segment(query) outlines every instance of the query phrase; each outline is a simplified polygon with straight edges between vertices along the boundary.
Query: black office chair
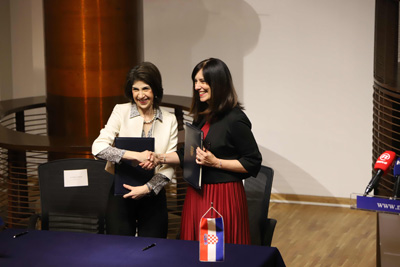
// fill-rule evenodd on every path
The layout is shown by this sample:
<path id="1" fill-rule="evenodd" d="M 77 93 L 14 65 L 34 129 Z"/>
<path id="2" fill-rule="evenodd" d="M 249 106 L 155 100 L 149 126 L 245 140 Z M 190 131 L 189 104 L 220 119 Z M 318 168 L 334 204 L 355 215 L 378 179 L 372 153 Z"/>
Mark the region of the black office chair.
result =
<path id="1" fill-rule="evenodd" d="M 245 180 L 244 184 L 248 206 L 251 241 L 251 244 L 256 245 L 271 246 L 272 239 L 277 220 L 268 217 L 268 212 L 272 187 L 273 178 L 274 172 L 272 168 L 261 165 L 261 169 L 256 178 L 252 177 Z"/>
<path id="2" fill-rule="evenodd" d="M 72 158 L 52 161 L 39 165 L 38 170 L 41 206 L 41 215 L 35 215 L 31 217 L 28 228 L 35 229 L 38 219 L 41 218 L 41 230 L 69 231 L 99 233 L 105 233 L 105 216 L 109 193 L 113 180 L 113 176 L 104 170 L 106 162 L 101 160 L 78 158 Z M 88 182 L 88 186 L 82 186 L 64 187 L 64 170 L 87 170 Z"/>

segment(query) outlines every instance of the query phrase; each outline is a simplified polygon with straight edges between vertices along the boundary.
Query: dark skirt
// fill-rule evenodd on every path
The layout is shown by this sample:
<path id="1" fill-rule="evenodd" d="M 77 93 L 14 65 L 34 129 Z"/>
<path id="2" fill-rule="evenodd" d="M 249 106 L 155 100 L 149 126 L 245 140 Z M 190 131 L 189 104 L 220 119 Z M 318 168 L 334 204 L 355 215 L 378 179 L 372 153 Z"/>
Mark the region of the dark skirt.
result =
<path id="1" fill-rule="evenodd" d="M 200 219 L 207 211 L 211 206 L 212 201 L 213 207 L 222 215 L 224 224 L 225 243 L 244 244 L 250 244 L 250 238 L 247 203 L 246 196 L 242 182 L 228 182 L 230 183 L 208 184 L 203 184 L 201 190 L 197 190 L 190 186 L 188 187 L 182 213 L 180 238 L 183 240 L 199 240 L 199 233 Z M 212 215 L 210 210 L 205 217 L 219 217 L 214 211 Z"/>

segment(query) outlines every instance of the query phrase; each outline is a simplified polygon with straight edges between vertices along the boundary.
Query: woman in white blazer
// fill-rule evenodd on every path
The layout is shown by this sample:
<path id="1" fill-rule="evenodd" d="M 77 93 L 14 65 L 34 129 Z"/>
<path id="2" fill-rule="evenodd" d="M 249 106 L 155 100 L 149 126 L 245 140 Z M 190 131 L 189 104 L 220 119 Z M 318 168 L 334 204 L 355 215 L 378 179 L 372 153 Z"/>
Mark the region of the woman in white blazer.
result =
<path id="1" fill-rule="evenodd" d="M 119 164 L 122 159 L 140 163 L 147 162 L 147 168 L 152 167 L 148 160 L 150 155 L 148 151 L 143 152 L 131 151 L 116 148 L 112 146 L 115 137 L 155 137 L 155 153 L 167 153 L 176 151 L 177 145 L 177 123 L 175 115 L 160 107 L 163 94 L 162 82 L 160 73 L 156 66 L 149 62 L 144 62 L 131 69 L 128 73 L 125 88 L 125 94 L 131 102 L 116 105 L 107 123 L 92 146 L 92 153 L 95 157 L 103 159 L 113 163 Z M 145 184 L 138 186 L 124 185 L 130 192 L 121 197 L 113 195 L 114 187 L 110 192 L 106 222 L 108 234 L 129 235 L 135 235 L 136 233 L 140 236 L 166 238 L 168 229 L 168 216 L 166 204 L 166 198 L 164 186 L 171 180 L 174 170 L 170 165 L 164 164 L 155 167 L 155 175 Z"/>

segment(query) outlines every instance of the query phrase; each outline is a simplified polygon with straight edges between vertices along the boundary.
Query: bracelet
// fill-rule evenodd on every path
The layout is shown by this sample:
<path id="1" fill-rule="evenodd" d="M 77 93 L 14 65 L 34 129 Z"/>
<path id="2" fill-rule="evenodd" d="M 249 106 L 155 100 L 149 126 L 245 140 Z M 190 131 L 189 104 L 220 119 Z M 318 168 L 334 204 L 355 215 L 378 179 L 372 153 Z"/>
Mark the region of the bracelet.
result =
<path id="1" fill-rule="evenodd" d="M 219 167 L 221 170 L 222 167 L 221 160 L 219 158 Z"/>

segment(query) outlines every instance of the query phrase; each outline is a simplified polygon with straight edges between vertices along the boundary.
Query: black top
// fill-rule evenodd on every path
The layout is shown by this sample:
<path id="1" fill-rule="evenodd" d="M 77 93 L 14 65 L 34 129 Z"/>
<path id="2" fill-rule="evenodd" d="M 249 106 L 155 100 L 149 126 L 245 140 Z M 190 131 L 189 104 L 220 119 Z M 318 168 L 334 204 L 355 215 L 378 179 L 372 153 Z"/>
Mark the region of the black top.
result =
<path id="1" fill-rule="evenodd" d="M 223 159 L 237 159 L 247 171 L 249 173 L 240 173 L 228 171 L 217 168 L 203 166 L 202 175 L 203 184 L 207 184 L 240 181 L 251 176 L 255 177 L 260 169 L 262 161 L 262 157 L 255 139 L 251 131 L 251 123 L 243 111 L 239 108 L 234 108 L 221 119 L 211 124 L 209 131 L 204 141 L 204 146 L 218 158 Z M 177 152 L 179 157 L 182 167 L 183 161 L 184 150 L 182 148 Z M 205 125 L 205 120 L 198 122 L 193 122 L 194 126 L 201 128 Z"/>

